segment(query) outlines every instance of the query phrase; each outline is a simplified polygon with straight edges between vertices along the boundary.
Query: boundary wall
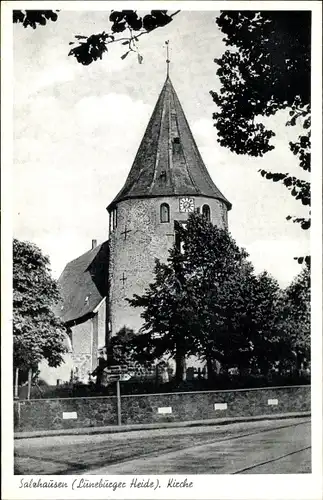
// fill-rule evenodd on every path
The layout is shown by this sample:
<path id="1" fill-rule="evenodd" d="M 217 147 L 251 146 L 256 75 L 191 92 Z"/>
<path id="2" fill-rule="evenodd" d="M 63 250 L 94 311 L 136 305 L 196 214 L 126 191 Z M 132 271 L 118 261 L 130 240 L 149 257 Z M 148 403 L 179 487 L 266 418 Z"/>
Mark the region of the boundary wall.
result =
<path id="1" fill-rule="evenodd" d="M 159 394 L 127 395 L 121 396 L 121 424 L 141 424 L 190 421 L 232 417 L 253 417 L 289 413 L 309 412 L 311 408 L 311 385 L 274 387 L 246 389 L 193 392 L 179 392 Z M 24 400 L 14 402 L 14 417 L 15 431 L 31 431 L 111 426 L 118 424 L 118 401 L 116 396 Z"/>

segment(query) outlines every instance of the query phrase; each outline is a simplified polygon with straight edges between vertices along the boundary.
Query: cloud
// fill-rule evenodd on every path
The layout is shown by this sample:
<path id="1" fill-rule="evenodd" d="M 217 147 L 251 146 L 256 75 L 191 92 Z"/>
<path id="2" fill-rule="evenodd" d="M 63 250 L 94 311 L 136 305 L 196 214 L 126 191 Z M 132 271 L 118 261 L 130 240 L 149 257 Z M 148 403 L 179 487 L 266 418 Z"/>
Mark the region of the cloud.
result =
<path id="1" fill-rule="evenodd" d="M 278 280 L 281 286 L 287 286 L 297 274 L 301 271 L 301 266 L 293 258 L 300 256 L 309 254 L 309 241 L 291 240 L 276 240 L 265 239 L 252 242 L 244 246 L 250 255 L 250 259 L 258 273 L 266 270 Z"/>
<path id="2" fill-rule="evenodd" d="M 51 62 L 47 63 L 43 67 L 39 67 L 33 71 L 31 67 L 25 67 L 21 70 L 16 72 L 14 84 L 14 103 L 15 107 L 26 104 L 27 101 L 40 92 L 49 88 L 54 89 L 64 83 L 75 81 L 78 76 L 79 76 L 81 68 L 72 64 L 72 62 L 61 62 L 52 64 Z"/>
<path id="3" fill-rule="evenodd" d="M 77 92 L 87 81 L 92 83 L 97 79 L 101 86 L 105 77 L 108 82 L 111 75 L 127 69 L 131 62 L 129 58 L 121 60 L 121 56 L 127 49 L 119 44 L 113 44 L 113 50 L 109 50 L 109 54 L 104 54 L 103 58 L 88 66 L 84 66 L 78 63 L 74 57 L 68 55 L 72 46 L 68 44 L 72 41 L 79 43 L 73 36 L 78 32 L 88 36 L 96 32 L 105 31 L 109 25 L 109 12 L 103 12 L 95 14 L 95 12 L 81 13 L 61 11 L 57 23 L 48 23 L 44 28 L 39 26 L 37 30 L 23 29 L 21 25 L 14 25 L 14 71 L 15 103 L 22 102 L 40 92 L 49 91 L 53 93 L 59 90 L 60 85 L 69 82 L 77 82 L 73 90 Z"/>
<path id="4" fill-rule="evenodd" d="M 76 76 L 77 72 L 77 68 L 72 66 L 71 64 L 63 63 L 58 64 L 60 65 L 53 66 L 49 66 L 43 69 L 39 74 L 35 80 L 34 92 L 48 86 L 57 85 L 55 84 L 60 83 L 74 80 Z"/>
<path id="5" fill-rule="evenodd" d="M 120 129 L 128 130 L 133 130 L 142 129 L 149 115 L 150 107 L 146 106 L 141 100 L 134 101 L 130 96 L 123 94 L 111 93 L 101 96 L 90 95 L 83 98 L 75 105 L 75 120 L 78 125 L 91 131 L 97 130 L 101 127 L 106 127 L 105 133 L 116 135 L 116 131 L 119 137 L 119 141 L 121 140 L 125 146 L 122 135 L 120 133 Z"/>
<path id="6" fill-rule="evenodd" d="M 266 269 L 276 277 L 282 285 L 288 284 L 301 268 L 292 257 L 309 253 L 309 241 L 310 233 L 301 229 L 299 225 L 285 220 L 287 215 L 308 216 L 308 210 L 298 201 L 293 198 L 287 189 L 280 183 L 274 183 L 261 177 L 259 169 L 278 171 L 288 171 L 297 175 L 302 174 L 297 161 L 290 151 L 288 143 L 298 131 L 287 128 L 287 136 L 283 134 L 285 127 L 281 116 L 277 129 L 276 148 L 262 158 L 249 157 L 244 155 L 240 156 L 216 144 L 216 132 L 211 119 L 201 119 L 194 122 L 192 126 L 192 130 L 206 165 L 213 180 L 226 197 L 233 203 L 233 207 L 229 214 L 229 229 L 232 235 L 239 245 L 244 247 L 250 252 L 250 257 L 258 272 Z"/>
<path id="7" fill-rule="evenodd" d="M 86 251 L 94 237 L 103 242 L 108 238 L 108 215 L 105 208 L 123 185 L 144 132 L 151 110 L 149 106 L 124 94 L 111 93 L 101 96 L 88 96 L 78 100 L 73 109 L 63 106 L 59 98 L 39 96 L 33 99 L 32 105 L 27 104 L 16 110 L 14 160 L 14 231 L 17 238 L 34 241 L 50 255 L 55 276 L 61 272 L 63 264 L 80 253 L 82 248 Z"/>

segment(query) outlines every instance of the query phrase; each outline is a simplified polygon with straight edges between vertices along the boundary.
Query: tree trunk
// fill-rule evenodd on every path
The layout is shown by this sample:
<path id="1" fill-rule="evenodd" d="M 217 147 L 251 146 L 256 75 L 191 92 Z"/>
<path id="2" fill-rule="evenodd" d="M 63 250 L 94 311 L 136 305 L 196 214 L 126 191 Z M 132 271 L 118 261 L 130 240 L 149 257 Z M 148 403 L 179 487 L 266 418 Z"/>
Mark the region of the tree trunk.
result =
<path id="1" fill-rule="evenodd" d="M 303 373 L 304 365 L 304 357 L 301 352 L 297 351 L 296 354 L 296 375 L 299 377 L 301 377 Z"/>
<path id="2" fill-rule="evenodd" d="M 14 393 L 14 397 L 15 399 L 19 399 L 19 370 L 18 366 L 15 370 L 15 382 Z"/>
<path id="3" fill-rule="evenodd" d="M 155 387 L 158 387 L 159 383 L 159 369 L 158 364 L 156 364 L 155 371 Z"/>
<path id="4" fill-rule="evenodd" d="M 207 358 L 206 360 L 207 366 L 207 378 L 209 381 L 214 379 L 214 370 L 213 363 L 211 358 Z"/>
<path id="5" fill-rule="evenodd" d="M 175 378 L 176 382 L 181 382 L 185 380 L 185 356 L 180 349 L 177 348 L 176 354 L 175 358 L 176 366 Z"/>
<path id="6" fill-rule="evenodd" d="M 28 401 L 30 399 L 31 391 L 32 372 L 32 368 L 29 368 L 28 373 L 28 388 L 27 397 Z"/>

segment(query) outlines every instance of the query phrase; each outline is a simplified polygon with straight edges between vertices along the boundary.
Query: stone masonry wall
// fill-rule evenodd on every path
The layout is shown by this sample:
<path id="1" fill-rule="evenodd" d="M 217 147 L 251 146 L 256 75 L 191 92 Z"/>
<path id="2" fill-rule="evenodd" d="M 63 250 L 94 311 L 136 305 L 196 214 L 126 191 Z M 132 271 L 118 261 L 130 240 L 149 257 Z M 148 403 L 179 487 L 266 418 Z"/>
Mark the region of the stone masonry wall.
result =
<path id="1" fill-rule="evenodd" d="M 95 369 L 97 365 L 98 349 L 103 347 L 105 345 L 106 327 L 106 306 L 105 301 L 102 301 L 98 311 L 93 317 L 82 323 L 72 327 L 72 337 L 73 351 L 72 356 L 75 368 L 77 368 L 78 376 L 80 380 L 87 381 L 89 373 Z"/>
<path id="2" fill-rule="evenodd" d="M 142 325 L 141 310 L 130 307 L 125 299 L 130 298 L 135 294 L 142 294 L 153 278 L 155 258 L 166 261 L 169 250 L 174 242 L 174 220 L 187 220 L 188 215 L 179 211 L 179 197 L 161 197 L 157 198 L 131 199 L 120 202 L 117 208 L 117 227 L 110 233 L 110 249 L 109 278 L 110 294 L 109 298 L 111 330 L 113 336 L 125 325 L 137 331 Z M 204 203 L 210 205 L 211 215 L 211 222 L 221 227 L 227 227 L 227 210 L 225 204 L 219 200 L 202 197 L 195 197 L 195 207 L 202 207 Z M 160 205 L 167 202 L 170 207 L 170 223 L 160 223 Z M 125 229 L 130 232 L 124 233 Z"/>
<path id="3" fill-rule="evenodd" d="M 122 424 L 136 424 L 198 420 L 203 420 L 227 417 L 242 417 L 268 415 L 296 412 L 309 412 L 311 408 L 310 398 L 311 386 L 294 386 L 292 387 L 280 387 L 253 389 L 181 393 L 121 396 Z M 35 400 L 15 402 L 15 431 L 24 431 L 117 425 L 117 399 L 113 397 L 76 398 Z M 77 418 L 63 418 L 67 414 L 74 413 Z"/>
<path id="4" fill-rule="evenodd" d="M 80 324 L 76 325 L 72 327 L 72 340 L 73 352 L 72 356 L 74 364 L 74 371 L 77 375 L 80 380 L 84 382 L 88 380 L 88 374 L 91 370 L 92 364 L 92 353 L 93 331 L 93 324 L 92 319 L 88 319 L 88 320 Z"/>
<path id="5" fill-rule="evenodd" d="M 173 421 L 198 420 L 231 417 L 257 416 L 257 415 L 310 410 L 310 387 L 271 388 L 251 390 L 221 391 L 150 395 L 149 397 L 123 396 L 122 401 L 123 424 Z M 215 410 L 215 404 L 226 404 L 227 408 Z M 278 399 L 278 404 L 271 405 L 267 404 L 270 399 Z M 160 413 L 160 408 L 171 409 L 171 413 Z"/>
<path id="6" fill-rule="evenodd" d="M 76 325 L 71 328 L 72 332 L 72 340 L 73 352 L 78 355 L 79 354 L 91 354 L 92 346 L 92 341 L 93 327 L 91 318 L 81 323 Z"/>
<path id="7" fill-rule="evenodd" d="M 15 403 L 15 426 L 16 430 L 28 431 L 58 429 L 85 427 L 103 426 L 115 424 L 117 411 L 116 402 L 116 397 L 105 397 L 103 398 L 66 398 L 62 399 L 26 400 Z M 77 418 L 63 418 L 71 415 L 76 412 Z"/>

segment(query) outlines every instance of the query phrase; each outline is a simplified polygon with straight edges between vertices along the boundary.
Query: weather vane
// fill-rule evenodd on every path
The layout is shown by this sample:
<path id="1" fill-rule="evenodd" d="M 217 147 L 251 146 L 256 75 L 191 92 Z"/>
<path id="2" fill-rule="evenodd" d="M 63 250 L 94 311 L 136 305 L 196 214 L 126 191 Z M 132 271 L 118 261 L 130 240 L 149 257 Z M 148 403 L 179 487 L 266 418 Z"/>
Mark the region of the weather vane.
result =
<path id="1" fill-rule="evenodd" d="M 169 40 L 165 41 L 165 42 L 167 54 L 166 62 L 167 66 L 167 76 L 169 76 L 169 66 L 170 62 L 169 57 Z"/>

